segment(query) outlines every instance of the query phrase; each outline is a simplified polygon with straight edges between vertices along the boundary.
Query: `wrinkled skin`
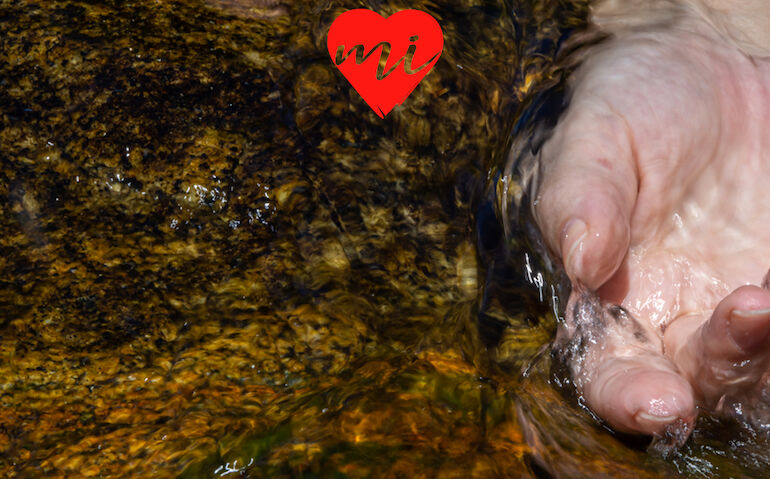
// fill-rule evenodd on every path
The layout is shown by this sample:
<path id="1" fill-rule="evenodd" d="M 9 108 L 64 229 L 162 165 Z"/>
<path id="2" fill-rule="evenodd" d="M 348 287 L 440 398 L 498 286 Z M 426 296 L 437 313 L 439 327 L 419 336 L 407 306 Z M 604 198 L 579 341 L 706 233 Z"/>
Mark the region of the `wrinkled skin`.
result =
<path id="1" fill-rule="evenodd" d="M 592 51 L 572 79 L 572 101 L 542 151 L 540 177 L 533 211 L 550 249 L 561 258 L 574 287 L 560 336 L 576 385 L 591 409 L 619 431 L 657 435 L 674 424 L 691 425 L 699 407 L 722 413 L 762 409 L 763 390 L 770 361 L 770 292 L 764 279 L 770 264 L 770 62 L 759 47 L 750 53 L 692 11 L 674 22 L 633 25 Z"/>

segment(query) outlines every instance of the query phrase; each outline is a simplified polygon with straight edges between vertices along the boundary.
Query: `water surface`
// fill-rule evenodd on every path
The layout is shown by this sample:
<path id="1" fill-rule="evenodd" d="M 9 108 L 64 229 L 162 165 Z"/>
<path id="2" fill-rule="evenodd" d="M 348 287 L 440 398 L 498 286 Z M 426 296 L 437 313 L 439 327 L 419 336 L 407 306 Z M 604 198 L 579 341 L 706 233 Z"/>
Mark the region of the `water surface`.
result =
<path id="1" fill-rule="evenodd" d="M 0 405 L 0 476 L 9 477 L 589 477 L 751 476 L 767 464 L 766 453 L 749 437 L 723 441 L 725 425 L 702 427 L 683 452 L 668 460 L 646 452 L 646 442 L 613 436 L 556 383 L 547 348 L 555 328 L 543 263 L 518 229 L 505 240 L 486 188 L 502 185 L 511 137 L 530 138 L 535 119 L 553 118 L 539 94 L 561 77 L 554 59 L 562 41 L 585 26 L 586 4 L 559 1 L 329 2 L 147 0 L 102 2 L 9 0 L 0 2 Z M 325 34 L 336 15 L 360 6 L 386 14 L 410 7 L 430 12 L 442 26 L 446 40 L 441 60 L 405 103 L 381 121 L 334 68 L 326 52 Z"/>

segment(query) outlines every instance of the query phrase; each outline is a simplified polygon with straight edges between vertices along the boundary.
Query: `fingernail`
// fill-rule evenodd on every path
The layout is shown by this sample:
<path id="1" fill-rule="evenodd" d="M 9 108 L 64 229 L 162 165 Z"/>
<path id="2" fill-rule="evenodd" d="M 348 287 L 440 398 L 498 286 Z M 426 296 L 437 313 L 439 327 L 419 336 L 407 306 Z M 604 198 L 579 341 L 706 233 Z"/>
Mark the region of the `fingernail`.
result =
<path id="1" fill-rule="evenodd" d="M 636 414 L 637 421 L 641 420 L 648 421 L 656 423 L 669 423 L 675 421 L 680 416 L 676 415 L 672 415 L 660 416 L 654 415 L 644 412 L 640 412 Z"/>
<path id="2" fill-rule="evenodd" d="M 638 411 L 634 416 L 636 423 L 643 427 L 641 428 L 648 432 L 654 432 L 664 425 L 672 423 L 687 413 L 679 408 L 680 404 L 685 401 L 678 400 L 674 395 L 666 400 L 662 398 L 651 399 L 646 406 Z"/>
<path id="3" fill-rule="evenodd" d="M 564 256 L 564 262 L 568 275 L 576 279 L 579 275 L 579 267 L 583 252 L 582 243 L 587 234 L 587 227 L 585 222 L 577 218 L 573 218 L 567 222 L 563 230 L 562 243 L 562 254 L 566 253 Z"/>
<path id="4" fill-rule="evenodd" d="M 730 318 L 729 331 L 732 338 L 739 347 L 746 351 L 752 350 L 761 344 L 764 344 L 770 334 L 770 308 L 758 310 L 744 310 L 734 309 L 730 314 Z"/>

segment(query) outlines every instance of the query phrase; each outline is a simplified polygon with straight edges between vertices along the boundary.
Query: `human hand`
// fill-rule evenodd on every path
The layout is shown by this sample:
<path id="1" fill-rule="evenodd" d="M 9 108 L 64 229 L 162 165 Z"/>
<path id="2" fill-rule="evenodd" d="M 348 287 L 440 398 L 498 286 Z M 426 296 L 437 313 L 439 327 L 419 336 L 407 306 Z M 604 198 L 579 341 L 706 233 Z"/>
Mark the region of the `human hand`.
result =
<path id="1" fill-rule="evenodd" d="M 769 59 L 748 55 L 704 19 L 684 8 L 681 19 L 648 26 L 637 25 L 596 48 L 572 78 L 572 101 L 540 154 L 540 179 L 533 206 L 535 218 L 550 248 L 561 258 L 573 286 L 560 341 L 575 346 L 579 355 L 569 359 L 574 382 L 590 408 L 617 430 L 655 435 L 677 421 L 693 422 L 697 406 L 724 413 L 736 403 L 748 404 L 760 397 L 770 363 L 770 292 L 765 278 L 770 264 L 770 71 Z M 595 291 L 604 304 L 617 304 L 623 308 L 586 307 L 586 291 Z"/>

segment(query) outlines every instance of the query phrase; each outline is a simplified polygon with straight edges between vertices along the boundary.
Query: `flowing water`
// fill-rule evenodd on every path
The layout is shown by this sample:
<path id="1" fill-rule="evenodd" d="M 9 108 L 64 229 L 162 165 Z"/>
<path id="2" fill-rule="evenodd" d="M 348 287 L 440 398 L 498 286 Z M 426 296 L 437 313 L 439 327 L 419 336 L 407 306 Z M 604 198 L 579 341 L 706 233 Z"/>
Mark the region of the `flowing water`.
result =
<path id="1" fill-rule="evenodd" d="M 520 203 L 527 200 L 506 158 L 536 148 L 561 107 L 562 66 L 554 60 L 563 41 L 586 26 L 585 1 L 416 1 L 142 0 L 132 1 L 1 0 L 0 13 L 0 477 L 673 477 L 756 477 L 769 463 L 765 445 L 743 431 L 704 416 L 686 446 L 664 457 L 644 440 L 614 435 L 581 406 L 548 351 L 565 286 L 553 276 Z M 406 102 L 380 120 L 336 70 L 326 52 L 325 35 L 337 14 L 362 6 L 386 15 L 408 7 L 427 11 L 443 26 L 445 42 L 442 58 Z"/>

